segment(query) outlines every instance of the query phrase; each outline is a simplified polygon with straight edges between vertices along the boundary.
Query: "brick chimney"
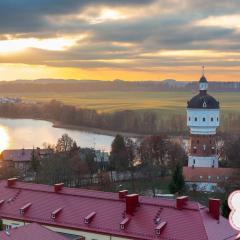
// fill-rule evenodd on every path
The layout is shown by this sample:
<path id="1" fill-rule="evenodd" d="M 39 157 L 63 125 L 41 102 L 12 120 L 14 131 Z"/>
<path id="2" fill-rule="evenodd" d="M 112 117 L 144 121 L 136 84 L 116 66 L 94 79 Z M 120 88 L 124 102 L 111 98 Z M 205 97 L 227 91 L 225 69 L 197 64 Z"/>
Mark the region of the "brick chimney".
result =
<path id="1" fill-rule="evenodd" d="M 7 186 L 10 187 L 14 186 L 16 184 L 17 178 L 11 178 L 7 180 Z"/>
<path id="2" fill-rule="evenodd" d="M 63 188 L 64 187 L 64 183 L 56 183 L 58 184 L 54 184 L 54 191 L 57 192 L 61 191 Z"/>
<path id="3" fill-rule="evenodd" d="M 176 200 L 176 208 L 180 210 L 183 209 L 184 205 L 186 204 L 188 200 L 188 196 L 179 196 L 181 197 L 177 197 Z"/>
<path id="4" fill-rule="evenodd" d="M 139 205 L 139 195 L 137 194 L 128 194 L 130 195 L 126 195 L 126 213 L 132 215 L 133 215 L 134 212 Z"/>
<path id="5" fill-rule="evenodd" d="M 210 214 L 214 219 L 219 220 L 220 216 L 220 199 L 218 199 L 210 198 L 208 203 L 209 211 Z"/>
<path id="6" fill-rule="evenodd" d="M 128 190 L 121 190 L 123 191 L 119 191 L 119 199 L 125 199 L 128 194 Z"/>

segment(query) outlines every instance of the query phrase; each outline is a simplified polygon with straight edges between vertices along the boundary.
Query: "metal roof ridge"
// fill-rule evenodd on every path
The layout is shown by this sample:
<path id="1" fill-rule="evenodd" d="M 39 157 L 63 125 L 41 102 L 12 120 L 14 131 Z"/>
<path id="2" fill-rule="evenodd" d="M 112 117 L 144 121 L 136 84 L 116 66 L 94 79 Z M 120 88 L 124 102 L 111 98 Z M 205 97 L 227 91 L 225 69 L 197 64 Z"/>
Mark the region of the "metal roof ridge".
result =
<path id="1" fill-rule="evenodd" d="M 40 192 L 46 193 L 63 195 L 70 196 L 81 197 L 88 198 L 92 198 L 105 200 L 114 201 L 118 201 L 123 202 L 118 198 L 116 196 L 116 198 L 104 196 L 91 196 L 81 193 L 71 193 L 67 192 L 66 193 L 66 188 L 64 192 L 64 189 L 60 192 L 55 193 L 54 189 L 36 189 L 19 186 L 19 183 L 15 185 L 17 186 L 11 186 L 11 189 L 18 189 L 19 191 L 23 190 L 27 191 Z M 68 188 L 67 190 L 73 190 L 73 191 L 77 189 L 73 188 Z M 50 187 L 52 185 L 47 185 L 47 187 Z M 100 191 L 95 191 L 100 193 L 102 192 Z M 46 187 L 46 185 L 42 185 L 45 187 Z M 111 194 L 115 194 L 117 193 L 113 193 Z"/>
<path id="2" fill-rule="evenodd" d="M 166 208 L 174 208 L 174 209 L 176 208 L 175 204 L 175 200 L 174 198 L 173 202 L 174 200 L 173 205 L 166 205 L 159 203 L 153 203 L 145 202 L 141 202 L 141 198 L 139 202 L 144 205 L 148 205 Z M 200 211 L 199 206 L 196 206 L 199 208 L 191 208 L 191 207 L 186 205 L 186 206 L 183 207 L 183 209 L 188 210 L 199 211 L 199 209 Z M 190 201 L 190 202 L 195 203 L 194 201 Z M 172 200 L 171 198 L 170 200 Z"/>
<path id="3" fill-rule="evenodd" d="M 202 212 L 204 211 L 199 211 L 200 216 L 201 220 L 201 225 L 202 223 L 204 230 L 205 235 L 206 233 L 206 240 L 208 240 L 208 235 L 207 230 L 204 223 L 203 218 Z"/>

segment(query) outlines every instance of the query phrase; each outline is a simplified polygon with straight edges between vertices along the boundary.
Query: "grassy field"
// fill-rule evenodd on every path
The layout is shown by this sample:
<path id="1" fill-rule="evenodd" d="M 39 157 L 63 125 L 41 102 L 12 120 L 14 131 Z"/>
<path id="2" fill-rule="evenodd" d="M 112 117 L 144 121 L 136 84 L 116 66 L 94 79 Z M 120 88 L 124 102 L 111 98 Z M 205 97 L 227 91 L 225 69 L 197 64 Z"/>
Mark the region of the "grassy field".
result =
<path id="1" fill-rule="evenodd" d="M 160 110 L 162 114 L 166 113 L 171 114 L 180 113 L 185 114 L 186 102 L 196 93 L 190 92 L 111 92 L 107 91 L 105 92 L 86 92 L 58 94 L 59 93 L 23 93 L 19 94 L 7 93 L 3 95 L 6 97 L 20 97 L 24 100 L 27 100 L 45 102 L 52 100 L 50 99 L 55 99 L 61 101 L 66 104 L 72 105 L 83 108 L 94 109 L 98 110 L 100 112 L 111 112 L 123 110 L 153 110 L 158 112 Z M 219 100 L 221 105 L 221 109 L 225 112 L 240 112 L 240 93 L 213 93 L 214 97 Z"/>

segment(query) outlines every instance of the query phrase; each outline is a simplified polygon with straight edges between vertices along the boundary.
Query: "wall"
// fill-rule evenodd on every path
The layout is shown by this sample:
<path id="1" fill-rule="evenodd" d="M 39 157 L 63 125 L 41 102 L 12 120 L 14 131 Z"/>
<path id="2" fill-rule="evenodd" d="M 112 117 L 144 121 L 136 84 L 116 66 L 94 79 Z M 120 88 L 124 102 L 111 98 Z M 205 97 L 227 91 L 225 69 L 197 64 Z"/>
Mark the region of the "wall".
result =
<path id="1" fill-rule="evenodd" d="M 212 183 L 208 182 L 210 183 L 202 182 L 186 182 L 186 184 L 190 190 L 202 191 L 206 192 L 204 191 L 209 192 L 215 192 L 217 188 L 217 183 Z M 195 185 L 194 189 L 193 186 L 193 185 Z"/>
<path id="2" fill-rule="evenodd" d="M 216 134 L 216 128 L 220 125 L 219 109 L 187 109 L 187 126 L 190 127 L 191 133 L 192 134 Z M 196 121 L 195 122 L 195 117 L 198 120 Z M 204 120 L 205 118 L 205 122 Z"/>
<path id="3" fill-rule="evenodd" d="M 218 168 L 218 160 L 217 156 L 202 157 L 198 156 L 191 156 L 191 154 L 188 158 L 188 167 L 192 167 L 194 164 L 194 167 L 205 167 L 212 168 L 210 167 L 214 166 L 214 168 Z M 195 164 L 194 162 L 195 159 Z"/>

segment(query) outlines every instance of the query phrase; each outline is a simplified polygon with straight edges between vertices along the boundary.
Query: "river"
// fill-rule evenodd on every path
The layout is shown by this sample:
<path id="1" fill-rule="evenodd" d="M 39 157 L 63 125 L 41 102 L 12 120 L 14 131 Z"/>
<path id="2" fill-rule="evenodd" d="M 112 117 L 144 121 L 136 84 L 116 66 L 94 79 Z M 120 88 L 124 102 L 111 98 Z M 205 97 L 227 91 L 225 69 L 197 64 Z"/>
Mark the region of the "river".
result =
<path id="1" fill-rule="evenodd" d="M 63 134 L 67 134 L 74 140 L 75 140 L 80 147 L 90 147 L 95 148 L 101 150 L 110 151 L 111 144 L 114 137 L 101 134 L 97 134 L 78 130 L 73 130 L 61 128 L 54 128 L 52 123 L 47 121 L 40 120 L 26 119 L 14 119 L 0 118 L 0 151 L 5 149 L 28 148 L 39 147 L 43 147 L 43 143 L 56 144 L 58 138 L 60 138 Z"/>

